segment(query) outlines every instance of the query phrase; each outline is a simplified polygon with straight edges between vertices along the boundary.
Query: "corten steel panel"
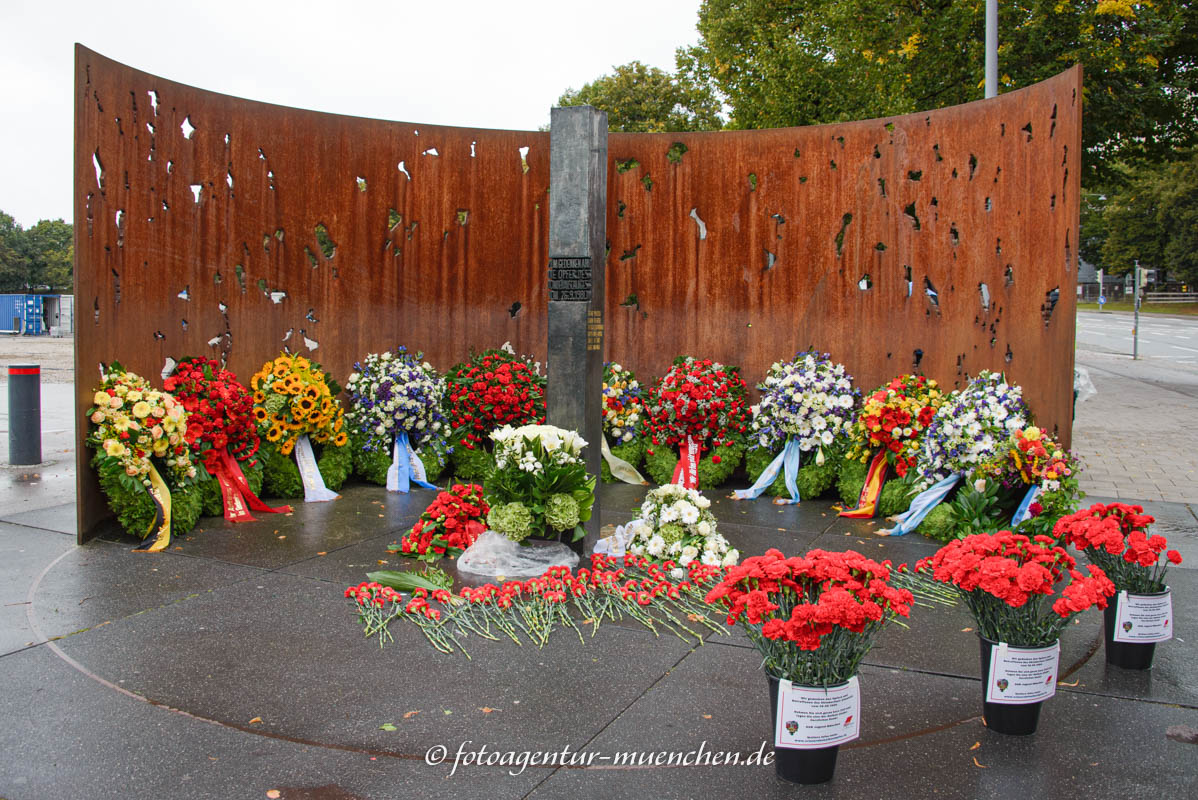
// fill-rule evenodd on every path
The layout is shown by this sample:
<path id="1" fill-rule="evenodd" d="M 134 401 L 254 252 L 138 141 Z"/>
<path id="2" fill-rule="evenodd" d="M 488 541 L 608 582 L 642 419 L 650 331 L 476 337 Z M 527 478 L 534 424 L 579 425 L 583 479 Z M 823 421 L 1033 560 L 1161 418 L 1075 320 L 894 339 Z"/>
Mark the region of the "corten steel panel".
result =
<path id="1" fill-rule="evenodd" d="M 76 296 L 79 306 L 76 342 L 76 390 L 79 407 L 86 409 L 100 364 L 114 359 L 157 382 L 166 358 L 222 354 L 243 381 L 284 347 L 319 360 L 343 385 L 353 363 L 365 354 L 401 344 L 422 351 L 442 371 L 471 351 L 510 342 L 518 350 L 545 359 L 549 133 L 478 130 L 368 120 L 257 103 L 192 88 L 134 70 L 77 45 L 75 165 Z M 88 461 L 85 418 L 77 426 L 80 540 L 108 513 Z M 331 259 L 324 256 L 314 230 L 321 223 L 337 247 Z M 391 229 L 392 208 L 403 220 Z"/>
<path id="2" fill-rule="evenodd" d="M 1077 67 L 1039 84 L 986 101 L 900 117 L 803 128 L 684 134 L 611 134 L 610 139 L 607 298 L 607 353 L 647 377 L 661 375 L 676 354 L 687 353 L 740 364 L 748 381 L 759 381 L 772 362 L 813 345 L 845 363 L 864 392 L 916 366 L 951 388 L 985 368 L 1002 371 L 1022 387 L 1039 423 L 1070 443 L 1079 192 L 1081 68 Z M 1047 317 L 1046 297 L 1058 290 L 1056 309 Z M 668 157 L 676 141 L 687 148 L 680 159 Z M 938 292 L 938 306 L 929 300 L 926 280 Z M 982 308 L 981 285 L 989 292 L 990 308 Z"/>
<path id="3" fill-rule="evenodd" d="M 1037 419 L 1069 442 L 1080 149 L 1080 67 L 1048 81 L 989 101 L 903 117 L 806 128 L 696 134 L 611 134 L 609 147 L 607 319 L 606 356 L 635 367 L 646 381 L 663 373 L 675 354 L 690 353 L 740 364 L 755 383 L 773 361 L 814 345 L 846 363 L 864 390 L 914 366 L 951 386 L 983 368 L 1002 369 L 1023 386 Z M 341 381 L 362 354 L 399 344 L 422 349 L 440 370 L 476 349 L 511 341 L 517 349 L 545 360 L 548 134 L 425 126 L 336 116 L 230 98 L 161 79 L 76 48 L 76 392 L 80 407 L 87 406 L 98 363 L 118 358 L 133 370 L 156 377 L 167 357 L 222 353 L 243 380 L 283 347 L 314 356 Z M 83 444 L 86 420 L 78 428 L 80 540 L 107 514 Z M 325 259 L 314 233 L 324 224 L 337 249 Z M 1045 295 L 1056 287 L 1060 300 L 1046 322 Z M 675 141 L 687 146 L 680 159 L 667 158 Z M 925 278 L 938 292 L 939 306 L 927 300 Z M 979 287 L 986 283 L 992 307 L 983 310 Z M 403 220 L 390 227 L 391 209 Z"/>

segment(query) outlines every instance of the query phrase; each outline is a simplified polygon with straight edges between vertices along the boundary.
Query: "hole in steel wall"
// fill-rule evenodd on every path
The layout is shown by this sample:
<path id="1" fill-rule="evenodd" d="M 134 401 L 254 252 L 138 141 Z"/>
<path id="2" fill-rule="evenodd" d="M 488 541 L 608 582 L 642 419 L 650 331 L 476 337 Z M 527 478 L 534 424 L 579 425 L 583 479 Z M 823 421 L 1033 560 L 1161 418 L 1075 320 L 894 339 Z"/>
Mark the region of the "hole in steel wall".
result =
<path id="1" fill-rule="evenodd" d="M 836 137 L 836 141 L 838 142 L 842 149 L 845 147 L 845 138 L 842 134 Z"/>
<path id="2" fill-rule="evenodd" d="M 1006 267 L 1004 274 L 1005 287 L 1009 287 L 1013 285 L 1015 281 L 1013 267 L 1009 263 Z"/>
<path id="3" fill-rule="evenodd" d="M 111 269 L 113 280 L 114 299 L 115 305 L 119 306 L 121 301 L 121 281 L 119 273 L 115 269 Z"/>
<path id="4" fill-rule="evenodd" d="M 334 258 L 336 250 L 336 244 L 331 238 L 326 228 L 323 223 L 318 223 L 314 229 L 314 233 L 321 251 L 326 259 L 330 260 Z"/>
<path id="5" fill-rule="evenodd" d="M 1013 352 L 1012 352 L 1009 344 L 1008 344 L 1004 355 L 1004 359 L 1006 363 L 1010 363 L 1013 359 Z"/>
<path id="6" fill-rule="evenodd" d="M 635 159 L 628 159 L 626 160 L 621 160 L 616 162 L 616 170 L 618 174 L 622 174 L 639 167 L 639 162 Z"/>
<path id="7" fill-rule="evenodd" d="M 877 144 L 875 144 L 873 150 L 873 157 L 876 159 L 881 159 L 881 154 Z"/>
<path id="8" fill-rule="evenodd" d="M 422 155 L 437 157 L 439 156 L 438 150 L 434 147 L 430 147 L 422 152 Z"/>
<path id="9" fill-rule="evenodd" d="M 667 151 L 666 156 L 668 161 L 673 164 L 677 164 L 681 163 L 683 155 L 687 152 L 688 148 L 684 143 L 675 141 Z"/>
<path id="10" fill-rule="evenodd" d="M 1029 142 L 1033 139 L 1032 130 L 1032 124 L 1030 121 L 1020 129 L 1028 135 L 1025 142 Z"/>
<path id="11" fill-rule="evenodd" d="M 885 178 L 878 178 L 877 181 L 879 189 L 880 195 L 882 198 L 886 198 L 886 183 Z"/>
<path id="12" fill-rule="evenodd" d="M 912 269 L 910 265 L 903 265 L 904 275 L 904 279 L 907 287 L 906 296 L 911 297 L 913 293 L 913 282 Z"/>
<path id="13" fill-rule="evenodd" d="M 98 295 L 94 299 L 94 322 L 97 326 L 99 323 L 100 314 L 99 310 Z"/>
<path id="14" fill-rule="evenodd" d="M 763 271 L 767 271 L 771 269 L 775 266 L 777 259 L 776 254 L 768 250 L 763 248 L 763 250 L 765 257 L 765 261 Z"/>
<path id="15" fill-rule="evenodd" d="M 224 137 L 224 143 L 227 148 L 230 145 L 231 141 L 231 137 L 229 133 L 226 133 Z"/>
<path id="16" fill-rule="evenodd" d="M 191 139 L 196 128 L 192 123 L 188 115 L 181 124 L 181 130 L 184 138 Z"/>
<path id="17" fill-rule="evenodd" d="M 642 183 L 646 191 L 651 191 L 654 184 L 653 180 L 649 174 L 646 174 L 641 180 Z"/>
<path id="18" fill-rule="evenodd" d="M 863 291 L 867 291 L 872 288 L 873 283 L 869 274 L 865 273 L 857 283 L 859 290 Z"/>
<path id="19" fill-rule="evenodd" d="M 521 309 L 522 305 L 519 301 L 515 301 L 509 306 L 508 311 L 510 317 L 515 318 L 519 313 Z"/>
<path id="20" fill-rule="evenodd" d="M 939 298 L 938 293 L 933 283 L 926 275 L 924 279 L 925 290 L 925 295 L 933 306 L 939 308 Z"/>
<path id="21" fill-rule="evenodd" d="M 887 247 L 884 242 L 878 241 L 876 244 L 874 249 L 879 252 L 883 252 L 886 251 Z"/>
<path id="22" fill-rule="evenodd" d="M 456 214 L 457 222 L 459 226 L 466 226 L 468 223 L 470 213 L 468 209 L 457 209 Z"/>
<path id="23" fill-rule="evenodd" d="M 188 328 L 188 322 L 186 318 L 181 318 L 181 324 L 182 330 L 186 331 Z"/>
<path id="24" fill-rule="evenodd" d="M 1056 202 L 1056 195 L 1055 193 L 1050 196 L 1050 210 L 1055 210 Z"/>
<path id="25" fill-rule="evenodd" d="M 751 192 L 756 191 L 758 183 L 758 179 L 756 173 L 750 172 L 748 175 L 748 181 Z"/>
<path id="26" fill-rule="evenodd" d="M 476 157 L 476 148 L 477 142 L 472 140 L 470 147 L 470 157 L 472 158 Z"/>
<path id="27" fill-rule="evenodd" d="M 223 315 L 227 312 L 227 305 L 222 302 L 218 302 L 218 308 L 219 312 Z"/>
<path id="28" fill-rule="evenodd" d="M 624 213 L 627 207 L 623 201 L 619 201 L 617 208 L 617 218 L 624 218 Z"/>
<path id="29" fill-rule="evenodd" d="M 214 274 L 214 285 L 220 285 L 223 281 L 223 276 L 218 269 Z"/>
<path id="30" fill-rule="evenodd" d="M 153 339 L 160 341 L 165 340 L 166 336 L 161 330 L 156 330 L 153 335 Z"/>
<path id="31" fill-rule="evenodd" d="M 355 180 L 357 188 L 360 192 L 367 192 L 367 182 L 365 178 L 361 176 L 356 176 Z"/>
<path id="32" fill-rule="evenodd" d="M 388 216 L 388 231 L 390 232 L 394 231 L 396 227 L 402 224 L 403 218 L 394 208 L 390 208 Z"/>
<path id="33" fill-rule="evenodd" d="M 318 341 L 310 338 L 306 335 L 305 329 L 301 329 L 300 332 L 305 345 L 309 351 L 315 351 L 319 345 Z"/>
<path id="34" fill-rule="evenodd" d="M 405 165 L 405 161 L 399 161 L 397 166 L 398 170 L 406 176 L 408 180 L 411 180 L 411 175 Z"/>
<path id="35" fill-rule="evenodd" d="M 243 294 L 247 291 L 246 278 L 246 274 L 244 268 L 241 264 L 236 264 L 234 270 L 238 282 L 240 290 Z"/>
<path id="36" fill-rule="evenodd" d="M 918 370 L 924 354 L 922 349 L 915 349 L 913 352 L 913 369 Z"/>
<path id="37" fill-rule="evenodd" d="M 951 176 L 955 180 L 958 176 L 958 172 L 956 168 L 955 167 L 952 169 Z"/>
<path id="38" fill-rule="evenodd" d="M 642 248 L 643 244 L 637 243 L 632 249 L 626 250 L 623 253 L 620 257 L 620 261 L 626 261 L 635 258 L 638 252 Z"/>
<path id="39" fill-rule="evenodd" d="M 796 147 L 794 151 L 794 157 L 797 158 L 801 158 L 801 153 L 800 148 Z"/>
<path id="40" fill-rule="evenodd" d="M 705 240 L 707 235 L 707 228 L 705 223 L 699 216 L 697 212 L 697 208 L 692 208 L 689 216 L 696 222 L 698 229 L 699 240 Z M 624 203 L 620 203 L 619 215 L 622 216 Z"/>
<path id="41" fill-rule="evenodd" d="M 847 228 L 852 221 L 853 217 L 852 213 L 845 213 L 842 217 L 842 225 L 839 231 L 834 238 L 834 242 L 836 250 L 836 256 L 840 257 L 842 253 L 845 236 Z"/>
<path id="42" fill-rule="evenodd" d="M 837 165 L 835 160 L 831 159 L 829 163 L 830 163 L 830 169 L 835 170 L 837 169 Z"/>
<path id="43" fill-rule="evenodd" d="M 180 291 L 177 295 L 178 298 L 186 301 L 190 301 L 190 287 L 188 283 L 184 290 Z"/>
<path id="44" fill-rule="evenodd" d="M 319 321 L 315 315 L 315 308 L 309 308 L 305 316 L 307 320 L 313 323 L 318 323 Z"/>
<path id="45" fill-rule="evenodd" d="M 117 231 L 117 243 L 118 247 L 123 247 L 123 242 L 126 218 L 125 210 L 121 209 L 115 213 L 115 224 Z"/>
<path id="46" fill-rule="evenodd" d="M 904 208 L 904 215 L 911 219 L 915 230 L 921 230 L 921 224 L 916 211 L 916 207 L 914 201 Z"/>
<path id="47" fill-rule="evenodd" d="M 96 182 L 98 188 L 103 192 L 104 186 L 104 181 L 103 168 L 98 149 L 94 152 L 93 159 L 93 165 L 95 170 Z"/>
<path id="48" fill-rule="evenodd" d="M 269 253 L 270 249 L 270 238 L 269 234 L 263 234 L 262 241 L 262 245 L 264 252 Z"/>
<path id="49" fill-rule="evenodd" d="M 1050 322 L 1054 311 L 1060 297 L 1059 285 L 1046 292 L 1045 301 L 1041 308 L 1043 318 L 1046 325 Z"/>
<path id="50" fill-rule="evenodd" d="M 200 204 L 200 199 L 202 188 L 202 184 L 191 184 L 189 188 L 190 188 L 193 194 L 195 204 Z"/>
<path id="51" fill-rule="evenodd" d="M 410 242 L 413 238 L 414 232 L 419 223 L 418 221 L 412 221 L 410 225 L 406 228 L 406 237 Z"/>
<path id="52" fill-rule="evenodd" d="M 257 287 L 265 296 L 269 297 L 270 294 L 267 282 L 261 278 L 257 282 Z"/>
<path id="53" fill-rule="evenodd" d="M 531 170 L 527 161 L 527 156 L 530 150 L 529 146 L 522 146 L 518 148 L 522 174 L 526 174 Z"/>
<path id="54" fill-rule="evenodd" d="M 283 228 L 277 228 L 274 234 L 275 237 L 280 243 L 283 242 L 285 236 L 285 232 Z"/>
<path id="55" fill-rule="evenodd" d="M 936 161 L 939 162 L 943 161 L 943 157 L 941 156 L 938 143 L 933 145 L 933 149 Z"/>
<path id="56" fill-rule="evenodd" d="M 949 233 L 950 237 L 950 242 L 954 247 L 958 245 L 960 240 L 960 236 L 955 224 L 956 223 L 950 223 L 950 229 Z"/>
<path id="57" fill-rule="evenodd" d="M 907 176 L 909 180 L 914 181 L 920 181 L 922 176 L 922 170 L 913 170 L 908 172 Z"/>
<path id="58" fill-rule="evenodd" d="M 290 339 L 294 331 L 294 328 L 289 328 L 285 333 L 283 337 L 282 336 L 282 341 L 286 342 Z"/>
<path id="59" fill-rule="evenodd" d="M 984 201 L 984 208 L 986 212 L 990 212 L 992 209 L 992 197 L 986 197 Z"/>
<path id="60" fill-rule="evenodd" d="M 159 103 L 159 98 L 157 92 L 154 90 L 148 90 L 147 93 L 149 97 L 153 115 L 157 116 L 157 111 Z"/>
<path id="61" fill-rule="evenodd" d="M 1072 256 L 1069 238 L 1069 232 L 1066 230 L 1066 236 L 1064 252 L 1064 265 L 1066 272 L 1070 272 L 1072 265 Z"/>
<path id="62" fill-rule="evenodd" d="M 267 159 L 263 150 L 260 146 L 257 150 L 259 160 L 265 162 Z"/>
<path id="63" fill-rule="evenodd" d="M 990 346 L 991 348 L 995 347 L 995 346 L 997 342 L 997 338 L 996 336 L 992 336 L 989 341 Z"/>
<path id="64" fill-rule="evenodd" d="M 988 286 L 984 281 L 979 284 L 979 291 L 981 302 L 982 311 L 989 311 L 991 304 L 990 292 L 989 291 Z"/>
<path id="65" fill-rule="evenodd" d="M 969 180 L 973 179 L 977 169 L 978 161 L 977 156 L 971 153 L 969 157 Z"/>

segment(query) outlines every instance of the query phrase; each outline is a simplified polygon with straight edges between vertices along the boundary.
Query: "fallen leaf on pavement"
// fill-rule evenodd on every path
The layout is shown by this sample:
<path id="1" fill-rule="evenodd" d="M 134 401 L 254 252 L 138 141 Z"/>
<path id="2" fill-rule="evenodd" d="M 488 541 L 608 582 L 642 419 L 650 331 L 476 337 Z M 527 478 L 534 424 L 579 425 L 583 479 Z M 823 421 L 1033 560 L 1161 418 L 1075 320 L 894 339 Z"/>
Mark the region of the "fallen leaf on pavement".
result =
<path id="1" fill-rule="evenodd" d="M 380 730 L 388 731 L 388 732 L 397 730 L 397 728 L 394 724 L 390 723 L 385 723 L 379 726 Z"/>
<path id="2" fill-rule="evenodd" d="M 489 714 L 500 709 L 488 707 L 481 707 L 478 709 L 485 714 Z"/>
<path id="3" fill-rule="evenodd" d="M 1071 687 L 1075 687 L 1079 685 L 1080 679 L 1079 679 L 1071 683 L 1069 683 L 1062 681 L 1058 681 L 1058 685 L 1063 686 Z"/>
<path id="4" fill-rule="evenodd" d="M 262 722 L 262 718 L 260 717 L 253 717 L 249 722 L 249 724 L 257 724 Z"/>
<path id="5" fill-rule="evenodd" d="M 980 748 L 980 742 L 975 742 L 975 743 L 970 749 L 971 752 Z"/>
<path id="6" fill-rule="evenodd" d="M 276 800 L 281 797 L 280 791 L 276 789 L 266 791 L 266 796 L 272 800 Z"/>
<path id="7" fill-rule="evenodd" d="M 975 758 L 974 756 L 973 761 L 976 766 L 980 768 L 989 768 L 979 763 L 976 757 Z"/>
<path id="8" fill-rule="evenodd" d="M 970 627 L 966 627 L 961 629 L 962 632 L 972 632 L 974 628 Z"/>
<path id="9" fill-rule="evenodd" d="M 413 710 L 404 713 L 403 718 L 408 719 L 414 716 L 419 714 L 421 712 L 418 710 Z"/>
<path id="10" fill-rule="evenodd" d="M 712 715 L 708 714 L 704 714 L 702 715 L 704 719 L 712 719 Z"/>

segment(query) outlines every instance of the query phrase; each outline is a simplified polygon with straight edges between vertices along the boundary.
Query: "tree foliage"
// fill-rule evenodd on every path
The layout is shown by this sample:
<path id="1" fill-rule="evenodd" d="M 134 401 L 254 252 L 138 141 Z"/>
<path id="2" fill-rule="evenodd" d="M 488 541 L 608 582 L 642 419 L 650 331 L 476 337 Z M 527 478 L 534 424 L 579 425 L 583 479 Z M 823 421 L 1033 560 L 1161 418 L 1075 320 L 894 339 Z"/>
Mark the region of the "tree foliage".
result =
<path id="1" fill-rule="evenodd" d="M 73 227 L 62 220 L 43 220 L 25 230 L 9 215 L 0 210 L 0 292 L 70 291 L 73 283 Z"/>
<path id="2" fill-rule="evenodd" d="M 757 128 L 815 124 L 901 114 L 983 98 L 985 0 L 705 0 L 699 11 L 699 43 L 678 53 L 679 78 L 716 86 L 732 107 L 730 128 Z M 1118 160 L 1159 159 L 1198 140 L 1198 7 L 1186 0 L 1006 0 L 999 4 L 999 89 L 1009 91 L 1048 78 L 1079 62 L 1084 66 L 1083 143 L 1086 149 L 1084 183 L 1095 186 L 1098 178 L 1113 178 L 1106 166 Z"/>
<path id="3" fill-rule="evenodd" d="M 1198 283 L 1198 148 L 1193 148 L 1179 159 L 1159 165 L 1123 169 L 1125 176 L 1119 188 L 1106 196 L 1100 217 L 1092 224 L 1101 238 L 1098 262 L 1109 272 L 1116 274 L 1128 272 L 1137 260 L 1141 267 L 1165 270 L 1170 280 Z"/>
<path id="4" fill-rule="evenodd" d="M 609 130 L 628 132 L 664 132 L 719 129 L 723 123 L 720 115 L 721 105 L 710 86 L 696 82 L 687 76 L 675 76 L 658 68 L 635 61 L 615 67 L 612 74 L 599 77 L 578 90 L 568 89 L 559 97 L 558 106 L 590 105 L 608 113 Z"/>

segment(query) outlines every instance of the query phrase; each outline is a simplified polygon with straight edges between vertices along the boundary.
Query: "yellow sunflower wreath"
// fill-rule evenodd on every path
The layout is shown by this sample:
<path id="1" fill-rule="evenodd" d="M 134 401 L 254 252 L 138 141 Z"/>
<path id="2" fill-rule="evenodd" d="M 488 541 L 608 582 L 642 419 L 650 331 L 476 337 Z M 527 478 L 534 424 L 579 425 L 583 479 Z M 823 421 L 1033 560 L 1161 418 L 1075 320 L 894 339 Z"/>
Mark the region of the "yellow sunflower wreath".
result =
<path id="1" fill-rule="evenodd" d="M 345 446 L 348 440 L 342 409 L 336 398 L 342 388 L 316 364 L 303 356 L 284 353 L 267 363 L 251 378 L 250 385 L 255 405 L 253 413 L 261 439 L 264 468 L 264 493 L 278 497 L 304 497 L 305 493 L 298 466 L 292 456 L 301 437 L 308 436 L 318 458 L 317 463 L 326 488 L 335 491 L 341 487 L 352 468 L 352 456 Z"/>

